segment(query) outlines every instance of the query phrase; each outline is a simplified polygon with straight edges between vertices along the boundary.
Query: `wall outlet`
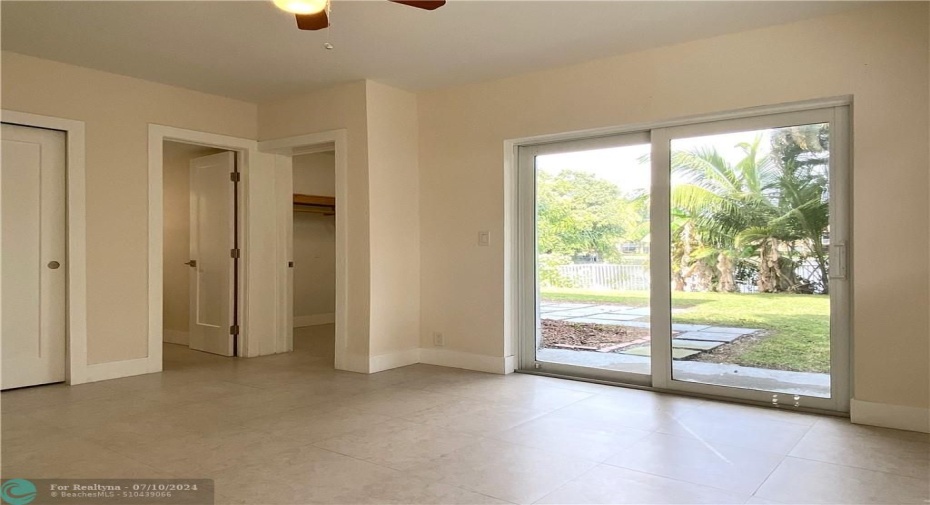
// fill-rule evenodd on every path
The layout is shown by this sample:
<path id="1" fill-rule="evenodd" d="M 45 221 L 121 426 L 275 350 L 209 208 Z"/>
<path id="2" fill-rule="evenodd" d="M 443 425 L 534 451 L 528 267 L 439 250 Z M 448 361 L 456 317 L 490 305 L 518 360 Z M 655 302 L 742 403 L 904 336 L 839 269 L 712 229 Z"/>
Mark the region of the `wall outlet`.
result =
<path id="1" fill-rule="evenodd" d="M 490 231 L 478 231 L 478 246 L 489 246 L 490 242 Z"/>
<path id="2" fill-rule="evenodd" d="M 438 332 L 434 332 L 433 335 L 433 345 L 437 347 L 443 347 L 445 344 L 444 337 L 442 333 Z"/>

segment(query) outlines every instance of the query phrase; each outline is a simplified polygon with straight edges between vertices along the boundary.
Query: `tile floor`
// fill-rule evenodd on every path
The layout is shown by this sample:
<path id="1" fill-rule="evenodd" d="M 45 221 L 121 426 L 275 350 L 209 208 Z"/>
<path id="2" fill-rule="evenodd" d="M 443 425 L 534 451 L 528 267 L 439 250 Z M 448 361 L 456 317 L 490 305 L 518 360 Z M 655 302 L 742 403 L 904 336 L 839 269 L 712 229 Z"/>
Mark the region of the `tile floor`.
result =
<path id="1" fill-rule="evenodd" d="M 423 365 L 411 366 L 368 376 L 334 371 L 327 350 L 311 343 L 326 341 L 326 328 L 298 335 L 299 348 L 292 354 L 236 361 L 166 345 L 164 373 L 71 387 L 55 385 L 2 393 L 2 473 L 4 477 L 176 478 L 214 478 L 218 503 L 279 504 L 329 503 L 927 503 L 930 498 L 930 436 L 851 425 L 844 420 L 649 393 L 641 391 L 518 374 L 505 377 Z"/>

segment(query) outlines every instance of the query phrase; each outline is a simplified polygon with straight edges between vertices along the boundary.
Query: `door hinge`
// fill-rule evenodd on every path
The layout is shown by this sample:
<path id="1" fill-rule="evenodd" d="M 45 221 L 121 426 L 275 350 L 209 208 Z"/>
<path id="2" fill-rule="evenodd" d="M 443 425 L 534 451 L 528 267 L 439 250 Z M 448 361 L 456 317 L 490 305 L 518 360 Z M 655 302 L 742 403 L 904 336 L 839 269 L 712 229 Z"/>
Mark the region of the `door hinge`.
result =
<path id="1" fill-rule="evenodd" d="M 240 249 L 236 248 L 232 249 L 231 250 L 231 258 L 235 259 L 239 259 L 240 257 Z"/>
<path id="2" fill-rule="evenodd" d="M 231 172 L 230 174 L 230 178 L 231 182 L 240 182 L 240 173 L 238 172 Z"/>
<path id="3" fill-rule="evenodd" d="M 234 336 L 238 336 L 240 331 L 239 325 L 233 325 L 231 326 L 230 327 L 230 334 Z"/>

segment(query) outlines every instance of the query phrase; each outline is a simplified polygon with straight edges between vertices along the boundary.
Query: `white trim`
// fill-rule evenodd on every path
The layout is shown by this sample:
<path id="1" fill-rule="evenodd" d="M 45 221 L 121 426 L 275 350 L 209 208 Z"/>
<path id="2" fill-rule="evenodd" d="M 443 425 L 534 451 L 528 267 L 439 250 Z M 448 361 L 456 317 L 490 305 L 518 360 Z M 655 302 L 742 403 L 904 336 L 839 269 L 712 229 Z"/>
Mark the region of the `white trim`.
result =
<path id="1" fill-rule="evenodd" d="M 348 135 L 346 129 L 341 129 L 263 141 L 258 143 L 258 149 L 263 152 L 287 156 L 314 151 L 315 146 L 332 146 L 335 151 L 335 196 L 338 207 L 335 218 L 336 224 L 336 260 L 335 357 L 335 369 L 368 373 L 370 358 L 348 354 L 347 313 L 348 277 L 346 257 L 348 240 L 347 229 L 349 208 L 348 199 Z M 286 247 L 289 261 L 293 261 L 292 238 L 279 237 L 279 246 Z M 287 282 L 289 268 L 284 264 L 279 265 L 278 276 L 281 282 Z M 278 302 L 282 305 L 293 305 L 293 290 L 284 290 L 288 299 Z M 283 197 L 291 198 L 292 188 Z M 292 237 L 293 227 L 289 227 L 287 233 Z"/>
<path id="2" fill-rule="evenodd" d="M 503 373 L 508 374 L 513 373 L 516 369 L 517 359 L 515 355 L 504 356 L 504 369 Z"/>
<path id="3" fill-rule="evenodd" d="M 182 345 L 186 346 L 189 345 L 189 331 L 170 330 L 166 329 L 163 333 L 163 342 L 168 343 Z"/>
<path id="4" fill-rule="evenodd" d="M 426 348 L 420 348 L 420 363 L 498 374 L 505 374 L 513 372 L 514 356 L 503 357 L 482 355 L 448 349 Z"/>
<path id="5" fill-rule="evenodd" d="M 320 314 L 315 314 L 304 316 L 295 316 L 293 319 L 293 326 L 294 328 L 315 326 L 335 323 L 336 318 L 335 313 L 322 313 Z"/>
<path id="6" fill-rule="evenodd" d="M 293 160 L 291 156 L 274 155 L 275 163 L 275 216 L 275 277 L 276 285 L 274 302 L 276 331 L 277 337 L 275 343 L 276 352 L 289 352 L 294 350 L 294 330 L 295 326 L 294 304 L 285 302 L 293 299 L 294 279 L 294 269 L 290 267 L 293 247 L 293 201 L 291 195 L 293 191 Z M 281 276 L 282 265 L 289 265 Z"/>
<path id="7" fill-rule="evenodd" d="M 158 372 L 161 372 L 161 362 L 155 363 L 150 357 L 110 362 L 88 365 L 86 368 L 85 382 L 94 382 L 113 379 Z"/>
<path id="8" fill-rule="evenodd" d="M 415 364 L 420 362 L 420 348 L 412 348 L 403 351 L 399 351 L 380 355 L 371 356 L 369 364 L 369 373 L 375 373 L 386 370 Z"/>
<path id="9" fill-rule="evenodd" d="M 651 348 L 650 371 L 652 388 L 666 388 L 672 382 L 671 339 L 672 314 L 671 309 L 671 240 L 660 240 L 650 244 L 650 334 L 655 337 L 650 339 Z M 650 236 L 661 237 L 671 237 L 670 205 L 671 191 L 671 155 L 669 147 L 670 138 L 667 129 L 650 130 L 651 186 L 649 191 L 650 205 Z"/>
<path id="10" fill-rule="evenodd" d="M 927 433 L 930 433 L 930 409 L 871 402 L 853 399 L 850 404 L 851 421 L 856 424 L 868 425 Z"/>
<path id="11" fill-rule="evenodd" d="M 87 310 L 86 287 L 86 202 L 85 179 L 85 123 L 81 121 L 8 110 L 1 110 L 0 117 L 1 122 L 65 131 L 66 135 L 67 183 L 67 244 L 68 256 L 67 271 L 68 275 L 67 300 L 67 383 L 74 385 L 86 382 L 89 369 L 87 362 Z"/>
<path id="12" fill-rule="evenodd" d="M 251 347 L 248 320 L 248 265 L 249 259 L 248 236 L 248 182 L 250 162 L 257 151 L 257 141 L 155 124 L 148 124 L 148 355 L 144 373 L 158 372 L 162 370 L 163 323 L 163 242 L 164 238 L 163 219 L 163 146 L 165 141 L 175 141 L 235 151 L 237 155 L 238 170 L 241 174 L 239 210 L 239 246 L 241 251 L 239 269 L 239 324 L 240 328 L 239 356 L 251 356 L 248 352 Z M 129 360 L 126 368 L 114 367 L 116 371 L 132 370 L 129 364 L 141 360 Z"/>

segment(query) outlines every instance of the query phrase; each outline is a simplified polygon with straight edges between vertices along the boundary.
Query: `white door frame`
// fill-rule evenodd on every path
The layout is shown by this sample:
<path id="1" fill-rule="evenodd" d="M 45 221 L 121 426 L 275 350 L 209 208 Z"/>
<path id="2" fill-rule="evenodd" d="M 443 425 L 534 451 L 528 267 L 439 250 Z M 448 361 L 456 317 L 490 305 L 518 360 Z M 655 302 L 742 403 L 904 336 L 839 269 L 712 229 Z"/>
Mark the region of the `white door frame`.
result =
<path id="1" fill-rule="evenodd" d="M 85 151 L 85 124 L 81 121 L 8 110 L 3 109 L 0 113 L 0 120 L 4 123 L 63 131 L 66 135 L 66 203 L 67 281 L 66 302 L 67 320 L 66 335 L 66 381 L 74 386 L 88 381 L 88 374 L 94 372 L 87 364 L 86 234 Z"/>
<path id="2" fill-rule="evenodd" d="M 239 220 L 238 224 L 240 256 L 239 269 L 239 291 L 238 295 L 240 332 L 238 346 L 238 356 L 248 356 L 249 343 L 248 320 L 248 282 L 247 269 L 249 253 L 248 242 L 248 186 L 250 162 L 257 152 L 257 141 L 154 124 L 149 124 L 148 131 L 148 308 L 148 356 L 126 363 L 136 363 L 144 369 L 135 373 L 149 373 L 162 371 L 163 319 L 163 251 L 164 233 L 163 198 L 164 188 L 163 165 L 163 146 L 165 141 L 174 141 L 233 151 L 236 153 L 238 170 L 240 174 Z"/>
<path id="3" fill-rule="evenodd" d="M 831 201 L 831 215 L 845 220 L 852 214 L 851 191 L 852 170 L 849 113 L 854 98 L 848 95 L 679 118 L 669 120 L 504 140 L 505 222 L 505 313 L 504 346 L 505 356 L 510 357 L 516 353 L 517 369 L 523 372 L 536 373 L 533 369 L 535 361 L 519 351 L 522 340 L 532 335 L 532 328 L 527 328 L 530 318 L 523 313 L 530 304 L 526 297 L 528 283 L 535 284 L 535 268 L 526 265 L 525 251 L 524 215 L 531 192 L 520 188 L 532 183 L 520 177 L 520 148 L 639 132 L 652 132 L 654 142 L 665 140 L 654 138 L 670 128 L 734 120 L 765 122 L 764 116 L 802 112 L 819 109 L 840 108 L 838 122 L 844 128 L 834 132 L 841 148 L 831 155 L 831 185 L 841 186 L 840 201 Z M 840 412 L 847 411 L 855 392 L 855 379 L 852 373 L 854 354 L 854 328 L 852 316 L 852 223 L 840 221 L 845 226 L 848 255 L 846 288 L 837 301 L 846 307 L 846 316 L 838 319 L 831 313 L 831 333 L 845 333 L 845 339 L 838 340 L 831 336 L 831 380 L 832 398 L 817 405 L 814 409 L 824 408 Z M 657 352 L 654 347 L 652 367 L 653 386 L 632 385 L 649 389 L 720 398 L 706 390 L 714 388 L 670 388 L 670 364 L 656 362 L 667 353 L 663 342 Z M 651 197 L 654 212 L 657 205 L 667 205 L 667 197 L 662 201 L 662 191 L 656 192 L 656 170 L 653 170 L 653 191 Z M 652 328 L 670 323 L 670 315 L 652 314 Z M 652 265 L 653 278 L 666 275 L 668 269 L 662 269 L 663 261 Z M 729 394 L 725 399 L 757 403 L 754 397 Z M 651 292 L 652 298 L 663 297 L 670 288 L 658 289 L 654 282 Z M 653 153 L 653 163 L 662 162 Z M 589 377 L 593 381 L 604 381 L 599 377 Z M 655 255 L 662 254 L 661 250 L 653 249 Z"/>
<path id="4" fill-rule="evenodd" d="M 348 173 L 347 130 L 340 129 L 258 142 L 259 151 L 286 157 L 286 161 L 277 175 L 279 204 L 277 220 L 279 233 L 279 244 L 286 244 L 279 252 L 277 273 L 278 277 L 278 295 L 285 301 L 279 305 L 281 310 L 278 316 L 279 324 L 289 329 L 289 348 L 293 349 L 293 290 L 288 288 L 288 279 L 291 273 L 287 263 L 293 260 L 293 219 L 292 202 L 293 186 L 291 158 L 296 155 L 329 150 L 335 150 L 335 196 L 337 204 L 336 219 L 335 342 L 335 369 L 348 370 L 347 355 L 347 301 L 348 285 L 346 255 L 347 251 L 348 195 Z"/>

